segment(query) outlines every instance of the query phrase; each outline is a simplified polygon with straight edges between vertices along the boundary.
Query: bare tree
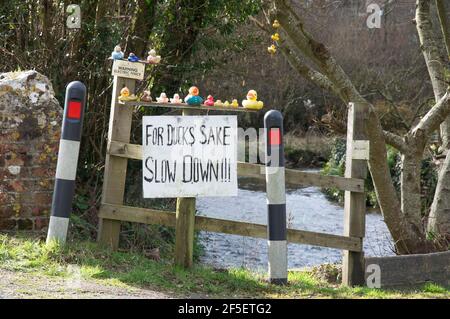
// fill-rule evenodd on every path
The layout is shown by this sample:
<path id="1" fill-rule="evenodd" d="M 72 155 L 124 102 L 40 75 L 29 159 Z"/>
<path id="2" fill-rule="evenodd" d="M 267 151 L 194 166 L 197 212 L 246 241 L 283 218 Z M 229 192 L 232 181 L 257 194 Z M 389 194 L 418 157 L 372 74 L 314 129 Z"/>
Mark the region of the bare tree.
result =
<path id="1" fill-rule="evenodd" d="M 421 213 L 421 187 L 420 182 L 422 158 L 429 139 L 440 126 L 444 149 L 448 150 L 450 137 L 450 90 L 444 76 L 448 74 L 448 61 L 442 53 L 437 42 L 439 38 L 432 26 L 431 0 L 417 0 L 415 20 L 420 41 L 420 45 L 429 73 L 435 97 L 435 103 L 427 113 L 404 134 L 400 135 L 384 130 L 372 104 L 361 94 L 324 44 L 319 42 L 305 29 L 304 21 L 289 0 L 272 0 L 265 12 L 265 23 L 254 19 L 258 26 L 269 32 L 273 32 L 272 23 L 275 19 L 279 21 L 281 37 L 279 49 L 298 73 L 324 90 L 332 92 L 346 104 L 353 102 L 362 103 L 366 110 L 365 122 L 370 143 L 370 153 L 369 166 L 378 200 L 386 223 L 394 239 L 397 251 L 401 254 L 418 253 L 447 249 L 445 238 L 450 236 L 450 152 L 448 152 L 440 172 L 438 184 L 428 223 L 424 222 Z M 386 158 L 386 144 L 392 145 L 402 153 L 401 195 L 398 197 L 393 184 Z M 443 38 L 448 39 L 448 16 L 441 10 L 445 9 L 442 1 L 436 0 Z M 429 240 L 426 224 L 428 224 L 428 231 L 433 232 L 435 240 Z"/>

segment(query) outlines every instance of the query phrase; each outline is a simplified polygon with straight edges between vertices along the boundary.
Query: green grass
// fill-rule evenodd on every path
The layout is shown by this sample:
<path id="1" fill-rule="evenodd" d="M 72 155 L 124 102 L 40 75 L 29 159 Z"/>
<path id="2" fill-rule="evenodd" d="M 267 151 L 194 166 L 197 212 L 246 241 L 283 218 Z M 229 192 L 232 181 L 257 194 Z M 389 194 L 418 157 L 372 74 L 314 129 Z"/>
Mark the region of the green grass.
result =
<path id="1" fill-rule="evenodd" d="M 91 242 L 72 242 L 63 247 L 56 244 L 48 245 L 37 239 L 21 235 L 10 236 L 0 234 L 0 269 L 34 273 L 47 276 L 69 276 L 73 266 L 77 265 L 82 277 L 89 280 L 95 280 L 106 285 L 117 286 L 126 288 L 137 287 L 157 290 L 181 297 L 195 295 L 214 297 L 236 298 L 240 297 L 247 298 L 264 297 L 273 298 L 450 298 L 450 290 L 431 283 L 419 289 L 403 291 L 371 289 L 359 287 L 349 288 L 330 284 L 317 279 L 312 272 L 304 271 L 289 272 L 289 285 L 282 287 L 272 285 L 266 282 L 263 274 L 254 273 L 246 269 L 215 270 L 211 268 L 197 265 L 190 270 L 186 270 L 173 266 L 171 261 L 163 258 L 159 262 L 151 260 L 138 253 L 120 252 L 112 252 Z"/>

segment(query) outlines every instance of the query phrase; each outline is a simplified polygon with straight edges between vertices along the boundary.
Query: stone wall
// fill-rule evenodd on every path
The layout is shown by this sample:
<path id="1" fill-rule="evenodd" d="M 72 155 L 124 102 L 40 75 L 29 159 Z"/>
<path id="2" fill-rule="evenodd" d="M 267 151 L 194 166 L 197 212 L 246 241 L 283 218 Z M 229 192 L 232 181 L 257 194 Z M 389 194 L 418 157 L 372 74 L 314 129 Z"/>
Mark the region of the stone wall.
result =
<path id="1" fill-rule="evenodd" d="M 50 212 L 60 133 L 61 129 L 60 124 L 62 120 L 62 109 L 54 96 L 52 85 L 46 77 L 34 71 L 0 73 L 0 230 L 39 230 L 47 226 Z"/>
<path id="2" fill-rule="evenodd" d="M 365 258 L 366 276 L 366 283 L 369 276 L 376 275 L 373 266 L 379 267 L 380 283 L 380 288 L 398 288 L 419 286 L 428 283 L 435 283 L 450 287 L 450 250 L 446 252 L 423 254 L 382 257 L 369 257 Z"/>

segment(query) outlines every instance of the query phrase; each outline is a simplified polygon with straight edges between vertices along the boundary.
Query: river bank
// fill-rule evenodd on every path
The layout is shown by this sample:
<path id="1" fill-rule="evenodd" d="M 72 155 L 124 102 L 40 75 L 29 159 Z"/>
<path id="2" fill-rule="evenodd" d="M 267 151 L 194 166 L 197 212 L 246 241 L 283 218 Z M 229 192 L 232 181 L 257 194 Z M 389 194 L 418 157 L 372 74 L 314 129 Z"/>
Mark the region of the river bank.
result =
<path id="1" fill-rule="evenodd" d="M 449 290 L 438 285 L 428 284 L 416 289 L 406 290 L 386 290 L 357 287 L 353 288 L 342 287 L 337 283 L 331 283 L 316 275 L 315 270 L 290 271 L 288 275 L 289 284 L 285 286 L 270 285 L 266 280 L 266 275 L 248 270 L 235 268 L 224 270 L 219 270 L 196 264 L 192 269 L 186 270 L 173 266 L 170 258 L 164 256 L 159 260 L 150 259 L 142 254 L 133 252 L 112 252 L 92 242 L 68 242 L 65 248 L 53 245 L 47 246 L 43 239 L 36 238 L 36 235 L 16 233 L 0 234 L 0 297 L 5 298 L 220 298 L 393 298 L 450 298 Z"/>
<path id="2" fill-rule="evenodd" d="M 333 146 L 333 138 L 327 137 L 322 135 L 310 134 L 306 134 L 302 136 L 291 134 L 287 134 L 284 139 L 285 147 L 285 151 L 286 167 L 294 169 L 321 169 L 327 162 Z"/>

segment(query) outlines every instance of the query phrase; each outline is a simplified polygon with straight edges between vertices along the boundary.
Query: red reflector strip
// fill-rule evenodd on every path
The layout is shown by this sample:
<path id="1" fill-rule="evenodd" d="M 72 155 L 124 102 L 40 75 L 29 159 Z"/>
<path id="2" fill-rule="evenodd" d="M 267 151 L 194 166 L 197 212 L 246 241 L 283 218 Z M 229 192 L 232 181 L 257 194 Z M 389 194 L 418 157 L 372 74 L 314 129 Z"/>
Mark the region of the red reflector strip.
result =
<path id="1" fill-rule="evenodd" d="M 278 128 L 271 128 L 269 132 L 269 144 L 272 145 L 280 145 L 281 143 L 281 138 L 280 129 Z"/>
<path id="2" fill-rule="evenodd" d="M 71 119 L 75 119 L 79 120 L 81 117 L 81 102 L 75 101 L 69 101 L 67 113 L 67 117 Z"/>

